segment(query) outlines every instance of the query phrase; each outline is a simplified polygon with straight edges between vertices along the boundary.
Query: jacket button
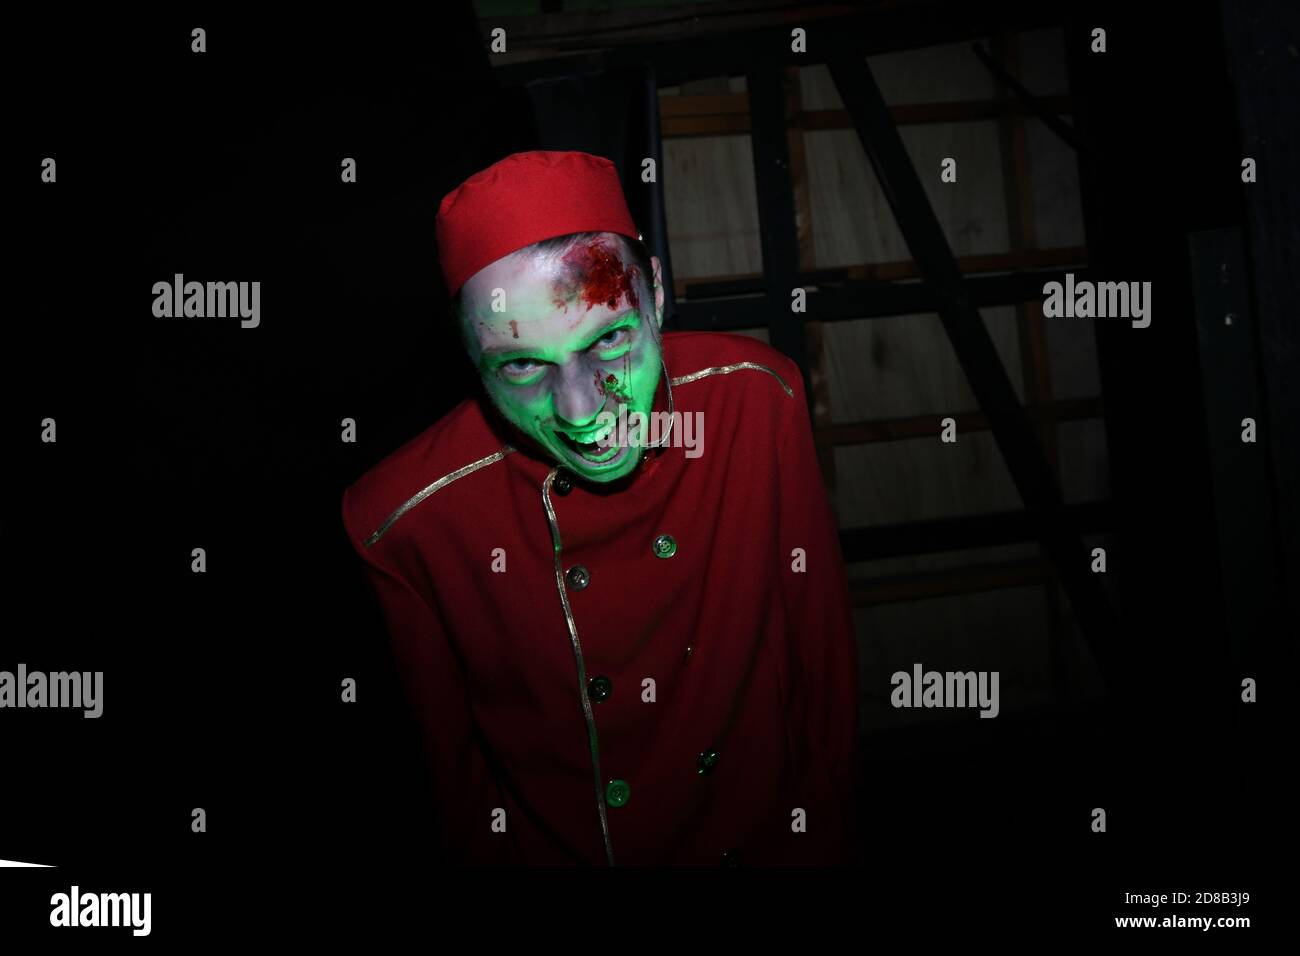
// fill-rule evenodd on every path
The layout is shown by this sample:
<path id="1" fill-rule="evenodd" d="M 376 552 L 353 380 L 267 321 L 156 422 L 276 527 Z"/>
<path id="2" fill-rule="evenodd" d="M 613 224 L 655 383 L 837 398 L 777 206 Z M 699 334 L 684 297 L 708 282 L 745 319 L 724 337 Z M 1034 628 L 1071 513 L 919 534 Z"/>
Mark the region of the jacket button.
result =
<path id="1" fill-rule="evenodd" d="M 674 538 L 670 535 L 666 534 L 662 534 L 654 539 L 653 546 L 653 550 L 656 556 L 662 558 L 667 558 L 674 555 L 677 547 Z"/>
<path id="2" fill-rule="evenodd" d="M 735 868 L 743 866 L 743 862 L 739 850 L 733 848 L 725 851 L 722 855 L 720 866 Z"/>
<path id="3" fill-rule="evenodd" d="M 567 472 L 562 469 L 558 472 L 553 482 L 553 486 L 558 494 L 562 496 L 568 495 L 571 491 L 573 486 L 571 478 Z"/>
<path id="4" fill-rule="evenodd" d="M 614 808 L 621 807 L 627 803 L 630 796 L 630 786 L 626 781 L 619 779 L 613 779 L 607 785 L 605 796 L 607 805 Z"/>
<path id="5" fill-rule="evenodd" d="M 602 675 L 594 678 L 589 682 L 588 689 L 589 698 L 596 703 L 601 703 L 607 700 L 612 692 L 612 681 L 607 677 Z"/>
<path id="6" fill-rule="evenodd" d="M 590 578 L 587 569 L 583 566 L 579 565 L 575 565 L 566 572 L 566 582 L 571 590 L 580 591 L 584 589 L 588 586 Z"/>
<path id="7" fill-rule="evenodd" d="M 697 772 L 702 775 L 711 772 L 719 758 L 719 754 L 715 751 L 711 749 L 699 754 L 697 758 Z"/>

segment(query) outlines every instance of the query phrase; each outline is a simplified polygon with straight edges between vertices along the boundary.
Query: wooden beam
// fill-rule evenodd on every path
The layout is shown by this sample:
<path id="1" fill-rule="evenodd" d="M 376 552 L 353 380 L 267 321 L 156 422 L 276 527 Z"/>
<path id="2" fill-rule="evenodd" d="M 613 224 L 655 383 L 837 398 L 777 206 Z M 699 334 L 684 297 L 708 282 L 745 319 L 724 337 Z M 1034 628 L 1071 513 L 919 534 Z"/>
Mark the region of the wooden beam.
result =
<path id="1" fill-rule="evenodd" d="M 1033 558 L 1016 561 L 966 565 L 956 568 L 863 579 L 850 579 L 849 586 L 853 607 L 865 607 L 1032 585 L 1050 584 L 1054 578 L 1049 565 L 1041 559 Z"/>
<path id="2" fill-rule="evenodd" d="M 736 93 L 697 95 L 660 95 L 663 134 L 665 138 L 736 135 L 749 133 L 748 94 Z M 895 125 L 917 125 L 988 120 L 1011 116 L 1025 117 L 1033 114 L 1019 100 L 1000 99 L 933 103 L 901 104 L 888 108 Z M 804 130 L 853 129 L 851 116 L 844 109 L 803 110 L 801 117 Z M 1070 114 L 1074 106 L 1068 96 L 1045 97 L 1042 101 L 1058 114 Z"/>
<path id="3" fill-rule="evenodd" d="M 505 29 L 511 50 L 553 54 L 566 50 L 622 46 L 636 42 L 668 42 L 716 35 L 730 37 L 738 30 L 780 26 L 797 16 L 797 22 L 808 23 L 858 12 L 856 4 L 808 4 L 792 15 L 787 0 L 748 0 L 684 4 L 669 7 L 635 6 L 619 9 L 554 10 L 563 5 L 543 0 L 541 12 L 478 17 L 479 31 L 485 45 L 491 42 L 493 29 Z M 500 54 L 503 63 L 516 62 Z"/>
<path id="4" fill-rule="evenodd" d="M 1011 272 L 1085 265 L 1087 260 L 1086 248 L 1081 247 L 1065 247 L 1060 248 L 965 256 L 957 257 L 958 266 L 963 274 Z M 833 270 L 837 279 L 885 282 L 920 278 L 920 271 L 913 259 L 882 263 L 865 263 Z M 700 276 L 675 280 L 675 293 L 680 298 L 687 298 L 690 288 L 732 282 L 753 282 L 753 292 L 762 288 L 762 273 L 745 273 L 732 275 Z"/>
<path id="5" fill-rule="evenodd" d="M 847 563 L 854 563 L 928 553 L 948 552 L 992 547 L 1034 541 L 1041 537 L 1044 515 L 1022 510 L 1013 510 L 949 516 L 896 523 L 844 528 L 839 529 L 841 547 Z M 1067 519 L 1089 534 L 1113 533 L 1120 529 L 1120 516 L 1114 502 L 1102 500 L 1061 506 L 1058 517 Z"/>
<path id="6" fill-rule="evenodd" d="M 947 415 L 937 413 L 918 416 L 833 424 L 814 428 L 815 443 L 819 446 L 842 446 L 937 436 L 940 430 L 940 420 L 944 417 L 954 417 L 959 433 L 988 430 L 990 426 L 986 414 L 979 409 Z M 1103 406 L 1100 398 L 1084 398 L 1047 403 L 1025 408 L 1026 415 L 1035 423 L 1052 423 L 1103 417 Z"/>
<path id="7" fill-rule="evenodd" d="M 812 17 L 808 8 L 784 9 L 775 23 L 751 26 L 747 18 L 723 24 L 717 16 L 708 21 L 718 27 L 707 32 L 693 30 L 687 21 L 702 20 L 719 11 L 717 4 L 697 15 L 665 17 L 688 28 L 676 29 L 672 23 L 657 25 L 657 34 L 637 37 L 634 30 L 604 30 L 572 37 L 532 34 L 520 45 L 512 42 L 509 52 L 492 55 L 496 77 L 501 87 L 519 87 L 538 80 L 583 72 L 617 70 L 631 64 L 652 64 L 661 87 L 671 87 L 695 78 L 744 75 L 759 65 L 803 66 L 843 59 L 861 62 L 877 54 L 974 40 L 997 30 L 1026 31 L 1060 24 L 1061 12 L 1038 0 L 1005 0 L 974 18 L 969 15 L 970 0 L 876 0 L 866 9 L 854 4 L 844 16 Z M 521 24 L 494 17 L 481 23 L 486 46 L 489 30 L 502 26 L 511 37 L 528 32 Z M 791 20 L 807 27 L 808 53 L 790 49 Z"/>
<path id="8" fill-rule="evenodd" d="M 802 118 L 801 71 L 797 66 L 784 69 L 790 174 L 794 200 L 799 268 L 802 273 L 816 269 L 816 260 L 811 201 Z M 814 426 L 823 426 L 832 424 L 827 360 L 822 321 L 805 321 L 803 325 L 811 393 L 808 397 Z M 840 511 L 838 498 L 834 451 L 832 447 L 818 448 L 819 465 L 834 513 L 838 516 Z"/>
<path id="9" fill-rule="evenodd" d="M 1024 253 L 1037 247 L 1038 243 L 1027 128 L 1023 114 L 1008 111 L 997 119 L 1010 247 L 1013 253 Z M 1050 405 L 1053 399 L 1049 351 L 1041 301 L 1022 302 L 1016 306 L 1019 352 L 1026 406 L 1039 410 Z M 1044 593 L 1048 611 L 1052 682 L 1058 697 L 1069 693 L 1064 643 L 1066 639 L 1065 609 L 1054 577 L 1044 582 Z M 992 38 L 993 55 L 1009 77 L 1019 81 L 1021 73 L 1019 39 L 1015 34 L 999 33 Z M 1049 466 L 1059 485 L 1061 480 L 1056 417 L 1038 416 L 1036 422 L 1039 439 Z M 1025 105 L 1000 84 L 999 99 Z"/>

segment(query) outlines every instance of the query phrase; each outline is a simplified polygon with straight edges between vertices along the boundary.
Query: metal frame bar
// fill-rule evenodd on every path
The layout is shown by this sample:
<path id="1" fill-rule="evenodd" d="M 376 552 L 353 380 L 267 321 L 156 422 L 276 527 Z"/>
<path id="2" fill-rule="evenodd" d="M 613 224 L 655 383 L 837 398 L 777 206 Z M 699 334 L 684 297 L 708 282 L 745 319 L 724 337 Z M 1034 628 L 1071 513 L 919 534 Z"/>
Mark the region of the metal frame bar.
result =
<path id="1" fill-rule="evenodd" d="M 1192 264 L 1198 349 L 1204 386 L 1203 399 L 1210 457 L 1228 632 L 1234 652 L 1249 657 L 1265 642 L 1278 593 L 1279 564 L 1273 538 L 1276 514 L 1267 450 L 1270 421 L 1260 379 L 1260 358 L 1255 351 L 1259 323 L 1249 301 L 1249 270 L 1243 231 L 1235 227 L 1191 233 L 1188 242 Z M 1260 433 L 1254 445 L 1241 441 L 1242 419 L 1253 418 Z"/>
<path id="2" fill-rule="evenodd" d="M 791 297 L 799 270 L 798 240 L 790 165 L 783 68 L 775 64 L 765 64 L 750 71 L 747 76 L 751 114 L 751 142 L 759 215 L 763 273 L 770 344 L 796 362 L 801 368 L 810 416 L 813 394 L 802 322 L 791 309 Z"/>

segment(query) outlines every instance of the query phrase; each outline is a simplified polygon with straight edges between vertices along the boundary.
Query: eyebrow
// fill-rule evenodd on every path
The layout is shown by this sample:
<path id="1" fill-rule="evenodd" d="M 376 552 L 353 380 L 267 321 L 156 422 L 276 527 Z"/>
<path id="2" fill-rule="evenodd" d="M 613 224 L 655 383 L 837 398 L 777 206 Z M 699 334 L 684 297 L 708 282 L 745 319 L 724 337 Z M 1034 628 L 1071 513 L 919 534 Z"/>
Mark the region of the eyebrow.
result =
<path id="1" fill-rule="evenodd" d="M 638 327 L 640 323 L 640 315 L 638 309 L 630 309 L 624 313 L 611 319 L 607 324 L 595 332 L 591 336 L 578 350 L 585 351 L 606 334 L 621 327 Z M 519 358 L 529 358 L 538 356 L 540 351 L 533 349 L 513 349 L 502 346 L 492 346 L 482 350 L 480 362 L 486 364 L 491 360 L 500 364 Z"/>

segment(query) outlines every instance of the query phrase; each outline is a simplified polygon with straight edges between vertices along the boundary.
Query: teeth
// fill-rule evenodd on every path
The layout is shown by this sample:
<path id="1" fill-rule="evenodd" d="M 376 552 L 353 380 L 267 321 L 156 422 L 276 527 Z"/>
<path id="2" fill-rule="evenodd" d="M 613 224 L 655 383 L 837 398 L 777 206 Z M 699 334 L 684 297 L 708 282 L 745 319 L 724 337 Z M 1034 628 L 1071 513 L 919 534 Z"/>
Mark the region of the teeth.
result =
<path id="1" fill-rule="evenodd" d="M 556 434 L 575 445 L 587 447 L 598 447 L 598 440 L 602 434 L 602 429 L 597 429 L 591 432 L 584 433 L 582 437 L 567 433 L 557 431 Z"/>
<path id="2" fill-rule="evenodd" d="M 595 459 L 600 458 L 602 463 L 613 459 L 604 457 L 612 451 L 609 447 L 603 447 L 594 439 L 601 434 L 601 429 L 598 429 L 587 434 L 591 437 L 591 441 L 581 441 L 570 434 L 558 430 L 554 432 L 560 440 L 574 450 L 576 454 L 585 459 L 592 460 L 595 464 Z"/>

